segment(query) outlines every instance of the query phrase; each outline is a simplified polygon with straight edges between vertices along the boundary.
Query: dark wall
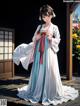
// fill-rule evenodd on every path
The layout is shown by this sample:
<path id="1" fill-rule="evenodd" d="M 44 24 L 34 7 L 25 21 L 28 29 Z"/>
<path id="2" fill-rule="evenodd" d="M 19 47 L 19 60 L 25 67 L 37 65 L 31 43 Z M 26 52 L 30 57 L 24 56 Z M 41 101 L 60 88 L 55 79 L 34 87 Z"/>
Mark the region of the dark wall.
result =
<path id="1" fill-rule="evenodd" d="M 38 24 L 40 24 L 40 21 L 38 19 L 39 13 L 39 9 L 43 4 L 47 4 L 51 5 L 54 9 L 54 11 L 56 14 L 56 19 L 55 17 L 52 21 L 53 23 L 58 25 L 61 36 L 60 51 L 58 53 L 59 64 L 60 70 L 61 73 L 66 72 L 66 4 L 61 1 L 63 0 L 38 0 L 36 1 L 28 0 L 31 1 L 26 3 L 24 0 L 19 1 L 15 0 L 17 1 L 11 1 L 7 0 L 7 2 L 0 2 L 0 27 L 6 27 L 15 29 L 15 46 L 17 46 L 22 43 L 27 43 L 31 42 L 32 38 Z"/>

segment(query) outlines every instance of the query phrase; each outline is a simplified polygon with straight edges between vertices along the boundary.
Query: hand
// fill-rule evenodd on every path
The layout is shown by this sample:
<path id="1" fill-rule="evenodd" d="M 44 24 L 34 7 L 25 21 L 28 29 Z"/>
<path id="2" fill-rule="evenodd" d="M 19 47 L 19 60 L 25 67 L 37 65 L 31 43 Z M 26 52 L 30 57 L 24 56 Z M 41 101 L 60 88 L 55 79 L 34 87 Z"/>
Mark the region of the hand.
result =
<path id="1" fill-rule="evenodd" d="M 47 37 L 48 36 L 52 36 L 53 35 L 49 32 L 46 32 Z"/>
<path id="2" fill-rule="evenodd" d="M 51 40 L 52 40 L 52 34 L 49 32 L 46 33 L 48 39 Z"/>
<path id="3" fill-rule="evenodd" d="M 47 37 L 50 42 L 52 40 L 52 36 L 51 35 L 47 35 L 49 36 Z"/>

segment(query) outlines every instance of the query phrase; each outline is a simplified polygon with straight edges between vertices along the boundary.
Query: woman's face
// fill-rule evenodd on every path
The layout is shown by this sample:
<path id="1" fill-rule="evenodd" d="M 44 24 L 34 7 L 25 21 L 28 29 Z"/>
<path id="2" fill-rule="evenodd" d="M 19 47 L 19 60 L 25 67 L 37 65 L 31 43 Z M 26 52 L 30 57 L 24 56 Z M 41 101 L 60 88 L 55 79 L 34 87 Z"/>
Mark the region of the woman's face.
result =
<path id="1" fill-rule="evenodd" d="M 45 23 L 47 23 L 51 22 L 52 16 L 51 15 L 49 16 L 44 16 L 43 14 L 42 19 Z"/>

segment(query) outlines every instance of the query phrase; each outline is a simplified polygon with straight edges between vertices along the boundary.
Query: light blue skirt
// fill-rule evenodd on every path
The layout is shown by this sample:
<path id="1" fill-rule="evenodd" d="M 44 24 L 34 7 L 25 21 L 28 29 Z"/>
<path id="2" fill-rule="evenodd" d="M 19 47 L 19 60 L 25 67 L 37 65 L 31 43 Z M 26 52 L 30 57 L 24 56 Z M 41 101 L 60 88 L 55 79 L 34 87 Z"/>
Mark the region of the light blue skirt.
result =
<path id="1" fill-rule="evenodd" d="M 40 64 L 40 50 L 39 52 L 40 41 L 37 41 L 35 50 L 34 55 L 34 61 L 32 67 L 30 78 L 28 88 L 26 88 L 26 90 L 24 94 L 24 96 L 21 96 L 19 92 L 18 95 L 18 96 L 23 98 L 27 100 L 29 100 L 33 102 L 37 102 L 42 101 L 43 97 L 45 94 L 46 96 L 46 92 L 43 91 L 45 91 L 44 87 L 45 83 L 46 78 L 45 80 L 46 70 L 47 56 L 48 55 L 47 52 L 49 46 L 49 42 L 46 36 L 45 41 L 45 47 L 43 57 L 43 64 Z M 44 98 L 47 102 L 48 101 L 47 98 Z"/>

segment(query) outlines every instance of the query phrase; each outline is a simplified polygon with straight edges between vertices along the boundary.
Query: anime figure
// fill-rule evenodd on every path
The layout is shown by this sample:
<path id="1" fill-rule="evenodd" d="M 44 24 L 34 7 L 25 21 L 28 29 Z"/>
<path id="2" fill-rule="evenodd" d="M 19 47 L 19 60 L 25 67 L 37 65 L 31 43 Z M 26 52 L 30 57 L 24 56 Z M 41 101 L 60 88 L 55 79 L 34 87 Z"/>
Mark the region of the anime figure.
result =
<path id="1" fill-rule="evenodd" d="M 18 89 L 18 93 L 17 95 L 21 98 L 25 99 L 27 101 L 31 101 L 29 102 L 36 103 L 40 102 L 44 105 L 48 105 L 51 104 L 55 105 L 60 104 L 63 102 L 66 102 L 71 99 L 72 100 L 74 100 L 77 96 L 78 98 L 78 90 L 76 90 L 73 88 L 69 86 L 66 86 L 62 85 L 62 84 L 59 71 L 59 69 L 57 55 L 58 50 L 59 52 L 60 35 L 59 31 L 58 26 L 53 24 L 51 21 L 51 19 L 55 17 L 55 14 L 51 6 L 47 5 L 43 5 L 40 9 L 40 14 L 39 19 L 45 23 L 38 26 L 32 39 L 32 42 L 28 44 L 22 44 L 17 47 L 14 51 L 13 56 L 13 60 L 17 65 L 21 62 L 24 68 L 27 69 L 30 63 L 33 62 L 29 83 L 29 84 L 23 87 Z"/>

